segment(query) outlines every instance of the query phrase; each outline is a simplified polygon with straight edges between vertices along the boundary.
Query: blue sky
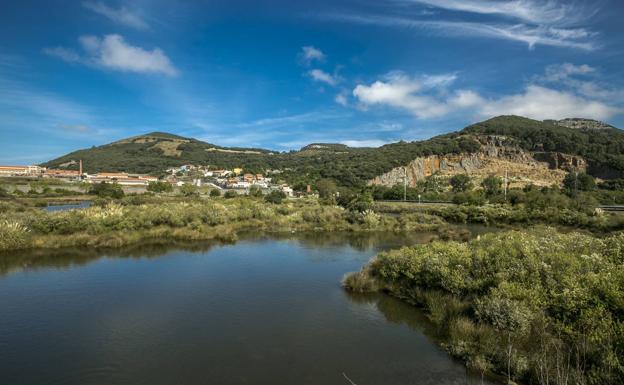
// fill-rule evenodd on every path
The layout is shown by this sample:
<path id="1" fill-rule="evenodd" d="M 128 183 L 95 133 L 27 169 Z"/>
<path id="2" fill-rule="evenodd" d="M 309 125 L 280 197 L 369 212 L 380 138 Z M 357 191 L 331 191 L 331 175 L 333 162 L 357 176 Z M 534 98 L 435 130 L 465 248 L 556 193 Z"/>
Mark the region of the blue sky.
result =
<path id="1" fill-rule="evenodd" d="M 480 0 L 189 1 L 3 1 L 0 8 L 0 164 L 24 164 L 44 161 L 74 150 L 152 131 L 166 131 L 226 146 L 264 147 L 286 152 L 312 142 L 338 142 L 356 146 L 375 146 L 399 140 L 416 140 L 463 128 L 470 123 L 503 114 L 517 114 L 539 119 L 590 116 L 624 128 L 624 12 L 623 1 Z"/>

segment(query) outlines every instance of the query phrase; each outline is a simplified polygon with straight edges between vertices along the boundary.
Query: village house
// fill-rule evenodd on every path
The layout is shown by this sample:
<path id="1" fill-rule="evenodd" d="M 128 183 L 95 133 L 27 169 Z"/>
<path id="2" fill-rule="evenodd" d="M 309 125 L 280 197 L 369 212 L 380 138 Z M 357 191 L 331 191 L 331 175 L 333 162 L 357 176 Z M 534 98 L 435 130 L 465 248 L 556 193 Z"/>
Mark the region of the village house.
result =
<path id="1" fill-rule="evenodd" d="M 27 166 L 0 166 L 0 176 L 39 176 L 47 169 L 39 166 L 32 165 Z"/>
<path id="2" fill-rule="evenodd" d="M 79 170 L 70 170 L 52 169 L 48 169 L 43 172 L 43 177 L 47 178 L 66 179 L 80 179 L 81 175 Z"/>

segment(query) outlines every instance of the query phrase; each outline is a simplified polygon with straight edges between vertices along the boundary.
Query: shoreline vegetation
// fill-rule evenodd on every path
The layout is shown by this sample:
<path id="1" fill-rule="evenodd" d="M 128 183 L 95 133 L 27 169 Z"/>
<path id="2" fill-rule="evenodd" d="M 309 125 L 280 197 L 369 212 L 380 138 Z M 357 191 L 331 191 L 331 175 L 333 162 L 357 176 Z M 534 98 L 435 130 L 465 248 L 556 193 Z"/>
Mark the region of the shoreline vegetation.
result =
<path id="1" fill-rule="evenodd" d="M 151 240 L 190 241 L 216 240 L 230 242 L 236 240 L 238 233 L 248 231 L 266 232 L 319 231 L 387 231 L 398 232 L 421 231 L 439 231 L 443 237 L 454 236 L 450 227 L 444 220 L 432 215 L 421 213 L 414 213 L 398 216 L 377 213 L 371 210 L 355 212 L 333 205 L 323 205 L 314 199 L 303 199 L 275 204 L 253 197 L 219 198 L 213 199 L 166 197 L 138 195 L 115 200 L 95 200 L 90 208 L 50 212 L 15 201 L 0 201 L 0 251 L 32 249 L 53 249 L 82 246 L 92 248 L 115 248 Z"/>
<path id="2" fill-rule="evenodd" d="M 553 228 L 539 227 L 531 230 L 517 230 L 485 234 L 468 242 L 440 241 L 380 253 L 359 271 L 345 276 L 343 286 L 349 291 L 358 293 L 384 292 L 423 309 L 438 330 L 442 346 L 453 356 L 465 362 L 468 367 L 484 375 L 490 373 L 502 376 L 510 383 L 557 384 L 615 384 L 624 382 L 624 233 L 602 237 L 576 232 L 562 233 Z"/>

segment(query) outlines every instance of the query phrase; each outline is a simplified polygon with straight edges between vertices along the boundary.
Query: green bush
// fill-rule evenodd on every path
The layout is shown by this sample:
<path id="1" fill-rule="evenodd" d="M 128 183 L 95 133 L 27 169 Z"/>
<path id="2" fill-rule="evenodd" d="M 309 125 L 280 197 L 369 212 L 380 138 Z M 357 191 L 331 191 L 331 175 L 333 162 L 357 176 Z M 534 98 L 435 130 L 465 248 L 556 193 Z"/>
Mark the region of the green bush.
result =
<path id="1" fill-rule="evenodd" d="M 197 187 L 191 184 L 187 183 L 185 183 L 180 187 L 179 191 L 180 195 L 187 197 L 190 197 L 199 195 Z"/>
<path id="2" fill-rule="evenodd" d="M 546 375 L 555 384 L 620 384 L 624 378 L 624 368 L 621 364 L 621 350 L 624 342 L 624 233 L 601 238 L 579 233 L 560 233 L 547 227 L 532 231 L 514 231 L 484 235 L 468 243 L 438 242 L 381 253 L 359 273 L 345 279 L 346 287 L 378 288 L 425 307 L 432 321 L 440 327 L 447 338 L 445 345 L 451 353 L 469 362 L 486 359 L 485 365 L 515 381 L 519 380 L 525 383 L 540 383 Z M 359 281 L 367 284 L 358 286 Z"/>
<path id="3" fill-rule="evenodd" d="M 167 182 L 161 181 L 154 181 L 149 183 L 147 187 L 147 191 L 148 191 L 156 193 L 173 192 L 173 185 Z"/>
<path id="4" fill-rule="evenodd" d="M 210 190 L 209 196 L 212 197 L 219 197 L 221 196 L 221 192 L 220 190 L 215 188 L 215 189 Z"/>
<path id="5" fill-rule="evenodd" d="M 472 184 L 470 176 L 466 174 L 459 174 L 454 176 L 450 179 L 450 183 L 452 187 L 452 192 L 463 192 L 468 191 L 472 189 Z"/>
<path id="6" fill-rule="evenodd" d="M 239 195 L 238 193 L 232 190 L 227 190 L 224 195 L 224 196 L 226 199 L 230 199 L 238 197 Z"/>
<path id="7" fill-rule="evenodd" d="M 101 198 L 108 198 L 119 199 L 124 197 L 124 192 L 121 186 L 117 183 L 113 183 L 101 182 L 102 183 L 92 185 L 90 191 L 89 189 L 89 194 L 96 195 Z"/>
<path id="8" fill-rule="evenodd" d="M 277 204 L 281 204 L 286 197 L 286 195 L 284 192 L 277 190 L 273 190 L 265 196 L 265 201 L 271 203 Z"/>

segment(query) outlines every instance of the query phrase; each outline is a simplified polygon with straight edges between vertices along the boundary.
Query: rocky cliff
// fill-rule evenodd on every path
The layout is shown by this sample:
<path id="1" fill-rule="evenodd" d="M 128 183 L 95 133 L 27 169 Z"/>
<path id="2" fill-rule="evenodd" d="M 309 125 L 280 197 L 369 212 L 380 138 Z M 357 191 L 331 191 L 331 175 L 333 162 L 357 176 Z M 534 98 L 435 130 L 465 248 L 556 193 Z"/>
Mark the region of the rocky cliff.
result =
<path id="1" fill-rule="evenodd" d="M 531 183 L 539 185 L 549 185 L 553 183 L 560 183 L 567 172 L 575 170 L 585 172 L 588 164 L 582 157 L 554 152 L 531 152 L 523 150 L 515 144 L 514 140 L 504 136 L 496 136 L 492 135 L 478 137 L 481 147 L 480 151 L 473 153 L 437 155 L 416 158 L 403 167 L 398 167 L 369 181 L 369 184 L 391 186 L 407 182 L 408 186 L 414 187 L 420 181 L 434 174 L 449 176 L 461 173 L 466 173 L 478 178 L 493 174 L 503 176 L 506 172 L 513 184 L 522 185 Z"/>

